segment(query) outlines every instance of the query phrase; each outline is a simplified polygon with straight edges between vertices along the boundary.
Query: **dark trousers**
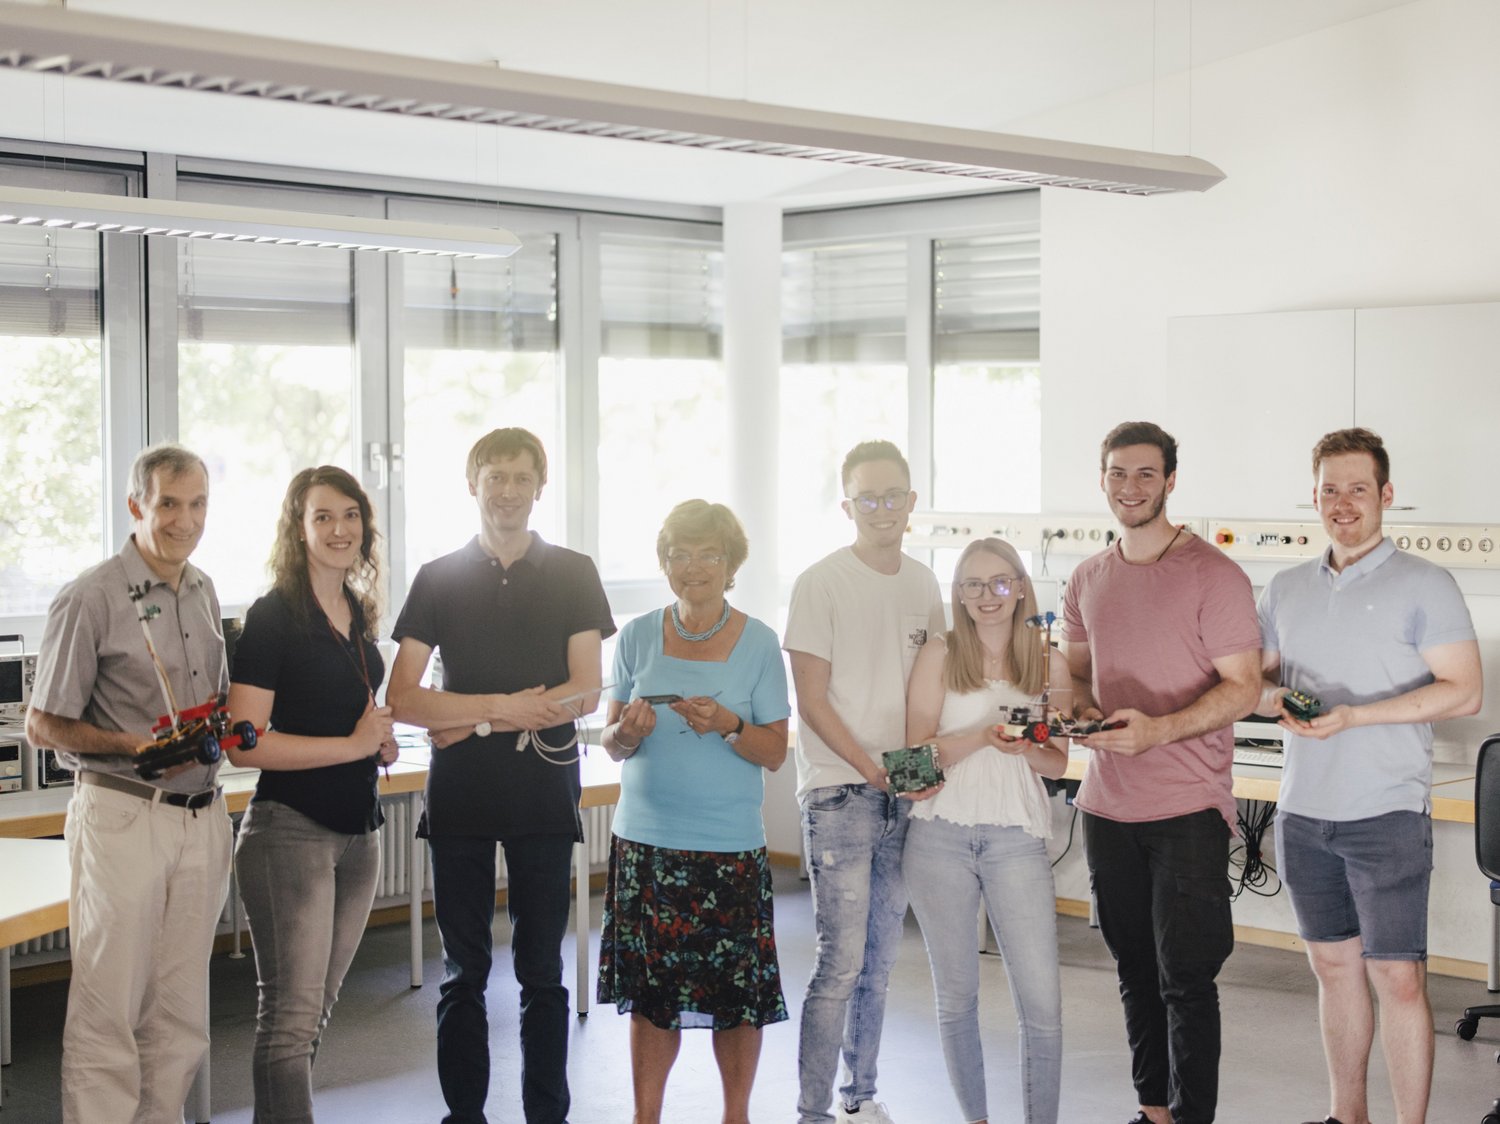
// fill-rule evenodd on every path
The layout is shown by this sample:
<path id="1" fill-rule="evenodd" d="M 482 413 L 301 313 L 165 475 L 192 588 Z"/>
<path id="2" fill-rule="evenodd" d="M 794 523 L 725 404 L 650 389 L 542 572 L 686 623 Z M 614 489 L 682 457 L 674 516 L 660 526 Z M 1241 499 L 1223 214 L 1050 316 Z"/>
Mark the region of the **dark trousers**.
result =
<path id="1" fill-rule="evenodd" d="M 564 1124 L 570 1105 L 566 1071 L 570 993 L 563 987 L 561 945 L 568 924 L 572 835 L 533 835 L 502 840 L 506 861 L 513 966 L 520 989 L 521 1099 L 526 1124 Z M 437 1008 L 437 1055 L 439 1079 L 449 1111 L 442 1124 L 484 1124 L 490 1072 L 489 1037 L 485 992 L 491 969 L 496 878 L 495 841 L 469 838 L 430 838 L 433 874 L 434 913 L 442 940 L 445 972 Z"/>
<path id="2" fill-rule="evenodd" d="M 1132 1052 L 1134 1085 L 1141 1105 L 1167 1105 L 1176 1124 L 1209 1124 L 1215 1117 L 1221 1037 L 1216 975 L 1234 946 L 1227 873 L 1229 829 L 1217 809 L 1206 810 L 1158 821 L 1126 823 L 1084 813 L 1086 852 L 1102 933 L 1116 962 L 1128 1038 Z"/>

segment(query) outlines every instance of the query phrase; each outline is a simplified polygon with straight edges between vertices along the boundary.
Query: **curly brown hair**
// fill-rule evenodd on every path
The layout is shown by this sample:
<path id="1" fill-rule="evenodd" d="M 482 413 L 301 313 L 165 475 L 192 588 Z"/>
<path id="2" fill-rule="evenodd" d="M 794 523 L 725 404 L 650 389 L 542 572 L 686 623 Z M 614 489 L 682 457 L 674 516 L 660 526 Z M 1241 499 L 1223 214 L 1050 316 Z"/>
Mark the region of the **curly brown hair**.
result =
<path id="1" fill-rule="evenodd" d="M 362 530 L 358 561 L 347 572 L 343 585 L 358 607 L 364 638 L 374 640 L 377 636 L 380 612 L 380 567 L 377 549 L 379 538 L 372 504 L 358 480 L 346 470 L 338 466 L 322 465 L 301 470 L 292 478 L 282 504 L 270 559 L 274 588 L 280 593 L 298 620 L 306 624 L 311 592 L 307 553 L 302 527 L 308 494 L 314 486 L 326 485 L 355 502 L 360 510 Z"/>

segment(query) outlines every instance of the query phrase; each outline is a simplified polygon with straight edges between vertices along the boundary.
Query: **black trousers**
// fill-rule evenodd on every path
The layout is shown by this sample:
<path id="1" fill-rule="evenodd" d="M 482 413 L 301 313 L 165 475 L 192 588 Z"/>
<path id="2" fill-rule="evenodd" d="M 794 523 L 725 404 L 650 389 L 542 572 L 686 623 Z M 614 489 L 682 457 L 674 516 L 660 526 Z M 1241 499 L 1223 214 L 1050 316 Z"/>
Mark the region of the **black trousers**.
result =
<path id="1" fill-rule="evenodd" d="M 1229 829 L 1216 808 L 1162 820 L 1128 823 L 1084 813 L 1086 853 L 1103 936 L 1116 962 L 1137 1095 L 1142 1105 L 1167 1105 L 1175 1124 L 1209 1124 L 1215 1119 L 1221 1039 L 1216 976 L 1234 946 L 1227 871 Z"/>
<path id="2" fill-rule="evenodd" d="M 571 904 L 570 877 L 573 842 L 572 835 L 534 835 L 501 840 L 506 862 L 513 968 L 520 989 L 521 1103 L 526 1124 L 565 1124 L 570 1102 L 566 1070 L 569 1029 L 569 993 L 563 985 L 562 945 Z M 485 993 L 491 969 L 496 875 L 495 840 L 434 837 L 429 840 L 433 872 L 434 913 L 442 940 L 445 972 L 437 1008 L 437 1054 L 439 1079 L 449 1111 L 443 1124 L 484 1124 L 490 1074 L 489 1035 Z"/>

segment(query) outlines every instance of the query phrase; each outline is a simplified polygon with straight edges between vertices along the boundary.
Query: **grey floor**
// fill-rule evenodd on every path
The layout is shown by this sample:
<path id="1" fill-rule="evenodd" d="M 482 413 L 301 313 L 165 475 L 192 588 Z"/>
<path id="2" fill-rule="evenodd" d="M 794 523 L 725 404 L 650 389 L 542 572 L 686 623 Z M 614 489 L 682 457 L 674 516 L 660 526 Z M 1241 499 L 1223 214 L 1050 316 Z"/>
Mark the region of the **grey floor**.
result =
<path id="1" fill-rule="evenodd" d="M 425 987 L 409 988 L 405 925 L 370 932 L 360 950 L 320 1054 L 317 1071 L 319 1119 L 334 1124 L 436 1124 L 443 1110 L 432 1060 L 432 1013 L 440 971 L 438 940 L 428 923 Z M 1241 946 L 1221 975 L 1225 1036 L 1219 1120 L 1232 1124 L 1262 1120 L 1288 1124 L 1323 1117 L 1326 1095 L 1312 979 L 1300 954 Z M 1097 933 L 1080 920 L 1060 918 L 1066 1052 L 1062 1120 L 1121 1124 L 1135 1113 L 1112 963 Z M 960 1121 L 943 1069 L 932 1007 L 932 992 L 919 931 L 911 918 L 892 985 L 881 1058 L 880 1097 L 900 1124 Z M 777 872 L 777 931 L 791 1022 L 768 1028 L 752 1108 L 756 1121 L 792 1121 L 796 1099 L 796 1013 L 810 965 L 811 915 L 808 885 L 787 872 Z M 1476 1124 L 1500 1091 L 1500 1069 L 1494 1061 L 1500 1024 L 1488 1024 L 1473 1043 L 1457 1040 L 1451 1026 L 1463 1005 L 1484 1001 L 1482 984 L 1435 977 L 1430 988 L 1438 1026 L 1432 1124 Z M 14 1064 L 4 1070 L 4 1102 L 0 1124 L 49 1124 L 60 1119 L 56 1103 L 65 983 L 21 987 L 15 994 Z M 219 958 L 213 963 L 213 1102 L 215 1124 L 247 1124 L 251 1119 L 249 1063 L 254 1007 L 254 961 Z M 627 1020 L 606 1007 L 574 1023 L 570 1060 L 574 1124 L 615 1124 L 630 1120 Z M 983 958 L 983 1021 L 992 1121 L 1017 1122 L 1015 1032 L 1001 960 Z M 490 997 L 494 1072 L 489 1111 L 492 1124 L 518 1122 L 515 991 L 504 947 L 507 923 L 497 920 L 497 963 Z M 720 1117 L 717 1079 L 706 1035 L 689 1033 L 671 1080 L 666 1120 L 716 1123 Z M 1378 1050 L 1372 1063 L 1373 1119 L 1379 1124 L 1394 1120 Z"/>

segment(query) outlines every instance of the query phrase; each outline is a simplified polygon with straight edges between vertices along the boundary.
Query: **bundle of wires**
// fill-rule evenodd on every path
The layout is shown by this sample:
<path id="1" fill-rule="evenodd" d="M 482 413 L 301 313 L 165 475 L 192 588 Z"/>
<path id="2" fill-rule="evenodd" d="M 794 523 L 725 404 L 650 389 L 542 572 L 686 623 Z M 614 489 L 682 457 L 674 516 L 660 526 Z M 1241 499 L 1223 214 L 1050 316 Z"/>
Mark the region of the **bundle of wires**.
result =
<path id="1" fill-rule="evenodd" d="M 1263 854 L 1263 843 L 1265 832 L 1275 818 L 1276 806 L 1275 802 L 1247 800 L 1240 803 L 1237 815 L 1241 841 L 1231 848 L 1229 859 L 1230 871 L 1238 871 L 1237 876 L 1230 874 L 1235 886 L 1230 899 L 1235 901 L 1247 890 L 1259 896 L 1270 897 L 1280 893 L 1281 883 L 1275 868 L 1265 861 Z"/>

